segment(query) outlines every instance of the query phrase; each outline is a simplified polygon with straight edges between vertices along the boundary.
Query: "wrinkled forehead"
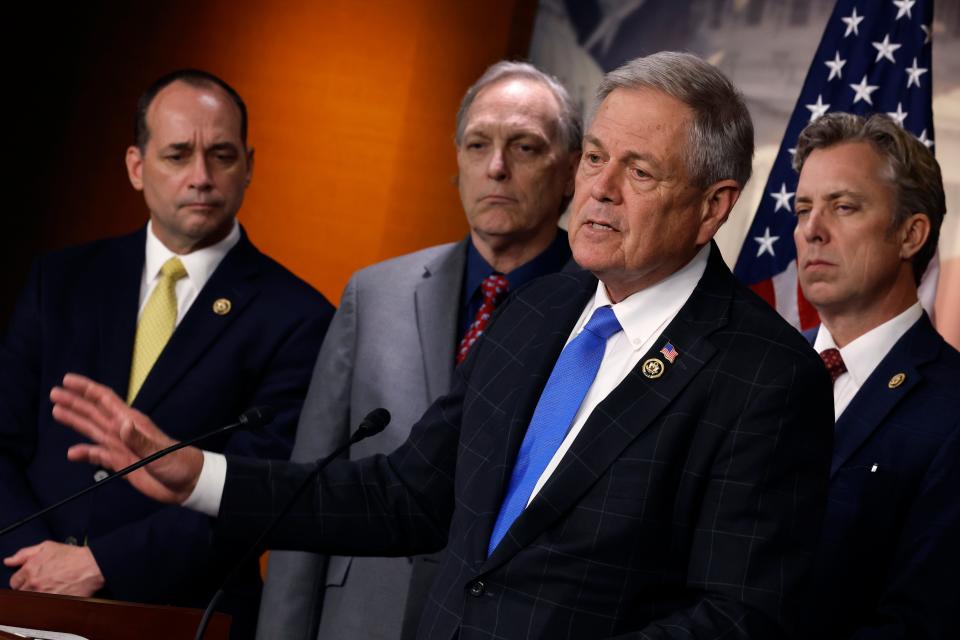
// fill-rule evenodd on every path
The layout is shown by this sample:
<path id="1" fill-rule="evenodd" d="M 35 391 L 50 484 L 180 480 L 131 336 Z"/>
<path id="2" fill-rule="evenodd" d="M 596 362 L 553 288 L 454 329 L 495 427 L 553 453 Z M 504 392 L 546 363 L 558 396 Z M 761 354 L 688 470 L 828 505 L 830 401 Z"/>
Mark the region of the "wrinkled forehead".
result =
<path id="1" fill-rule="evenodd" d="M 227 93 L 213 83 L 203 83 L 197 86 L 177 80 L 161 90 L 150 104 L 146 114 L 146 122 L 151 138 L 157 137 L 160 142 L 168 142 L 185 136 L 192 137 L 196 132 L 201 130 L 220 141 L 230 141 L 241 146 L 241 124 L 242 116 L 239 109 Z"/>
<path id="2" fill-rule="evenodd" d="M 598 106 L 584 138 L 585 144 L 597 147 L 617 158 L 644 158 L 654 162 L 667 172 L 689 174 L 686 167 L 693 114 L 686 104 L 656 89 L 628 89 L 618 88 L 611 92 Z"/>
<path id="3" fill-rule="evenodd" d="M 550 141 L 557 141 L 560 134 L 560 104 L 553 92 L 544 84 L 532 79 L 520 77 L 511 77 L 499 81 L 482 89 L 477 95 L 467 112 L 464 133 L 492 131 L 497 129 L 510 131 L 538 133 Z"/>
<path id="4" fill-rule="evenodd" d="M 880 191 L 895 194 L 897 189 L 890 160 L 868 141 L 846 141 L 834 145 L 813 149 L 805 160 L 799 176 L 797 191 L 800 198 L 811 198 L 819 194 L 847 191 L 867 194 Z"/>

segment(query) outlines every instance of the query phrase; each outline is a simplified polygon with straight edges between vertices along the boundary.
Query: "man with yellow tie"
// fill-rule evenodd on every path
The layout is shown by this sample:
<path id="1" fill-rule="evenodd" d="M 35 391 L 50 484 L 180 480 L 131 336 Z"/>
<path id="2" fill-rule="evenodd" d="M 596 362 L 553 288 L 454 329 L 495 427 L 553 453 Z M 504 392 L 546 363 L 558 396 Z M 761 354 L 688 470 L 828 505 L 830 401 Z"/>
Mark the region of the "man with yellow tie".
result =
<path id="1" fill-rule="evenodd" d="M 246 145 L 247 110 L 240 96 L 221 79 L 200 70 L 181 70 L 160 78 L 141 96 L 136 113 L 135 142 L 125 153 L 131 185 L 144 194 L 151 221 L 137 233 L 56 252 L 37 260 L 0 347 L 0 513 L 4 522 L 15 520 L 105 476 L 103 470 L 69 464 L 64 453 L 78 438 L 52 420 L 46 393 L 68 371 L 81 370 L 104 380 L 132 405 L 173 427 L 182 439 L 230 422 L 251 405 L 271 405 L 278 415 L 268 427 L 215 440 L 210 446 L 245 456 L 286 458 L 315 357 L 334 309 L 319 293 L 254 248 L 235 219 L 252 174 L 253 149 Z M 46 592 L 196 606 L 207 600 L 231 554 L 211 544 L 208 519 L 180 508 L 159 508 L 117 482 L 0 539 L 0 586 Z M 252 617 L 259 594 L 259 577 L 251 565 L 234 611 Z M 252 620 L 234 622 L 239 633 L 252 632 Z"/>

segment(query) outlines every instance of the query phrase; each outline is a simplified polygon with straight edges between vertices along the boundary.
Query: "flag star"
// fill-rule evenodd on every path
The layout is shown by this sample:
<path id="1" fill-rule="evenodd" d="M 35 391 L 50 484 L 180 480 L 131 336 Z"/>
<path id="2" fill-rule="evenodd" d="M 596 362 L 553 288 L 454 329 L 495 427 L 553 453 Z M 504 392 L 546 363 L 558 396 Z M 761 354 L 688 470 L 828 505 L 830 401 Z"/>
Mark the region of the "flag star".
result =
<path id="1" fill-rule="evenodd" d="M 925 35 L 924 44 L 930 43 L 932 38 L 932 29 L 930 25 L 921 25 L 921 29 L 922 29 Z"/>
<path id="2" fill-rule="evenodd" d="M 835 77 L 842 79 L 842 69 L 847 61 L 840 58 L 839 51 L 837 51 L 833 60 L 824 61 L 824 64 L 831 70 L 828 78 L 828 82 L 832 80 Z"/>
<path id="3" fill-rule="evenodd" d="M 908 74 L 907 85 L 906 85 L 908 89 L 913 83 L 920 89 L 920 76 L 923 74 L 928 72 L 928 68 L 922 68 L 918 67 L 917 59 L 915 56 L 912 66 L 905 68 Z"/>
<path id="4" fill-rule="evenodd" d="M 778 211 L 782 208 L 786 209 L 788 212 L 792 212 L 790 205 L 790 200 L 795 194 L 795 192 L 787 192 L 785 183 L 781 183 L 781 188 L 779 192 L 771 192 L 768 194 L 776 200 L 775 208 L 774 212 Z"/>
<path id="5" fill-rule="evenodd" d="M 904 127 L 904 121 L 908 114 L 908 112 L 902 111 L 902 104 L 898 102 L 897 108 L 897 112 L 887 112 L 887 115 L 897 122 L 899 126 Z"/>
<path id="6" fill-rule="evenodd" d="M 894 63 L 896 62 L 892 54 L 903 45 L 889 42 L 889 34 L 886 34 L 882 42 L 871 42 L 872 46 L 877 49 L 878 53 L 875 62 L 878 62 L 882 59 L 886 59 Z"/>
<path id="7" fill-rule="evenodd" d="M 846 39 L 852 32 L 855 36 L 859 36 L 858 29 L 858 25 L 864 20 L 864 16 L 858 16 L 855 7 L 854 7 L 851 15 L 847 17 L 842 17 L 841 20 L 848 26 L 844 35 Z"/>
<path id="8" fill-rule="evenodd" d="M 856 94 L 853 99 L 853 103 L 854 105 L 861 100 L 863 100 L 872 106 L 871 94 L 880 87 L 867 84 L 866 74 L 865 73 L 860 83 L 856 84 L 849 84 L 850 88 L 854 90 Z"/>
<path id="9" fill-rule="evenodd" d="M 927 137 L 927 131 L 925 127 L 918 138 L 918 140 L 922 143 L 929 149 L 934 146 L 934 141 Z"/>
<path id="10" fill-rule="evenodd" d="M 893 0 L 893 4 L 899 9 L 895 20 L 900 20 L 905 14 L 910 19 L 912 19 L 911 10 L 917 0 Z"/>
<path id="11" fill-rule="evenodd" d="M 813 122 L 818 118 L 824 115 L 829 109 L 831 105 L 822 103 L 822 94 L 820 94 L 815 104 L 810 104 L 806 105 L 806 108 L 811 111 L 810 119 L 809 122 Z"/>
<path id="12" fill-rule="evenodd" d="M 759 244 L 756 258 L 759 257 L 765 253 L 769 253 L 771 256 L 775 256 L 775 252 L 773 246 L 776 241 L 779 240 L 779 236 L 771 236 L 769 227 L 766 227 L 763 236 L 756 237 L 752 238 Z"/>

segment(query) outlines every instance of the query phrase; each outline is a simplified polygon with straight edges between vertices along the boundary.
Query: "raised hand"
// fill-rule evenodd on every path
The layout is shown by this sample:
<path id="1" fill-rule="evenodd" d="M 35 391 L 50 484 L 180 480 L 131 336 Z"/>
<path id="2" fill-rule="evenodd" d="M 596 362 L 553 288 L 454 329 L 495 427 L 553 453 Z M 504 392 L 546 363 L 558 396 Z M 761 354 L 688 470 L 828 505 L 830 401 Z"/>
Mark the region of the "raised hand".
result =
<path id="1" fill-rule="evenodd" d="M 91 444 L 76 444 L 67 451 L 68 460 L 79 462 L 86 462 L 113 470 L 118 470 L 177 442 L 165 434 L 145 415 L 130 407 L 109 388 L 81 375 L 67 373 L 61 386 L 55 387 L 50 392 L 55 419 L 91 440 Z M 180 504 L 193 492 L 203 465 L 203 457 L 199 448 L 187 447 L 166 456 L 127 476 L 127 480 L 144 495 L 162 502 Z"/>

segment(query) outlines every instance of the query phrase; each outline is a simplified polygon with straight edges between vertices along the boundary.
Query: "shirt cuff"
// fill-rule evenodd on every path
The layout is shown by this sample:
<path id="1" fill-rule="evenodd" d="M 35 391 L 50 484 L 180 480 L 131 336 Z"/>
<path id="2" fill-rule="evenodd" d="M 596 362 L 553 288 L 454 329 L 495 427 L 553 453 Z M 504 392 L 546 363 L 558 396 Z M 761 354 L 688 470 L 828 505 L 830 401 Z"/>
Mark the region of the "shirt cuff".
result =
<path id="1" fill-rule="evenodd" d="M 196 485 L 192 493 L 181 505 L 185 507 L 212 517 L 218 517 L 226 477 L 227 463 L 225 455 L 203 450 L 203 465 Z"/>

